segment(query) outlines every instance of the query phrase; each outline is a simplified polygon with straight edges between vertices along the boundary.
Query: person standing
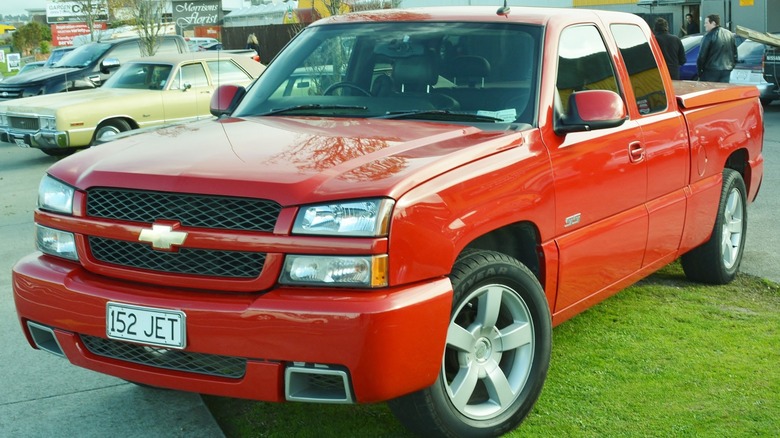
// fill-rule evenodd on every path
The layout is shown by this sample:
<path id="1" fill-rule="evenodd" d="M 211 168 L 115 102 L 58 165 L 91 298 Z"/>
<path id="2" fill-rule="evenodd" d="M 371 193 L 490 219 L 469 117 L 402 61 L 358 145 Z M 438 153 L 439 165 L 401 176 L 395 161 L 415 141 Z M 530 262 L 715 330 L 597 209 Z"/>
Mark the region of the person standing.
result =
<path id="1" fill-rule="evenodd" d="M 722 82 L 729 82 L 730 74 L 737 62 L 737 50 L 734 36 L 729 30 L 725 29 L 720 26 L 720 16 L 717 14 L 710 14 L 705 19 L 705 25 L 706 33 L 702 39 L 700 50 L 697 60 L 697 68 L 699 75 L 699 79 L 703 81 Z"/>
<path id="2" fill-rule="evenodd" d="M 689 13 L 685 15 L 685 20 L 686 22 L 685 27 L 681 27 L 680 31 L 681 37 L 683 36 L 697 34 L 700 32 L 699 25 L 698 21 L 694 21 L 692 14 Z"/>
<path id="3" fill-rule="evenodd" d="M 254 33 L 252 33 L 248 35 L 247 40 L 247 44 L 245 48 L 248 49 L 254 50 L 256 52 L 258 60 L 259 62 L 260 56 L 260 50 L 259 43 Z"/>
<path id="4" fill-rule="evenodd" d="M 668 21 L 663 18 L 659 17 L 655 19 L 654 28 L 654 34 L 660 47 L 668 68 L 670 75 L 673 80 L 680 80 L 680 68 L 686 61 L 686 57 L 685 50 L 681 41 L 678 37 L 669 33 Z"/>

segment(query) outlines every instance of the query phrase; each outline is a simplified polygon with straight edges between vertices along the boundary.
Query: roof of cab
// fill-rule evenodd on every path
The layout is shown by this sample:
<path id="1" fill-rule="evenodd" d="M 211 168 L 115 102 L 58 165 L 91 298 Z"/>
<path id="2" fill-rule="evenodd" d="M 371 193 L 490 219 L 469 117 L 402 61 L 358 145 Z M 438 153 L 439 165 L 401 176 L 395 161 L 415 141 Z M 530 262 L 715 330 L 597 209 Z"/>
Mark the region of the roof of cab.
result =
<path id="1" fill-rule="evenodd" d="M 465 22 L 512 22 L 539 25 L 545 25 L 552 21 L 573 22 L 590 22 L 597 20 L 608 22 L 615 22 L 634 23 L 642 19 L 630 13 L 579 8 L 519 7 L 512 6 L 508 14 L 504 15 L 497 15 L 498 5 L 494 7 L 490 6 L 427 7 L 404 9 L 392 9 L 358 12 L 324 18 L 311 25 L 317 25 L 354 22 L 377 21 L 442 21 Z"/>

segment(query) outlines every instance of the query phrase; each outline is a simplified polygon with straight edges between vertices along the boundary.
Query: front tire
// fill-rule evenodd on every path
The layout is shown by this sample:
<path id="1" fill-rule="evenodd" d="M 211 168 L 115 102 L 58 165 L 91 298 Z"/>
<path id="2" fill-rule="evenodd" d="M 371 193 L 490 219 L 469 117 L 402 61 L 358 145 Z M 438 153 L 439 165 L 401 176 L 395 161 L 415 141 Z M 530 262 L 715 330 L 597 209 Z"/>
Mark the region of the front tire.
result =
<path id="1" fill-rule="evenodd" d="M 732 169 L 724 169 L 723 174 L 723 185 L 716 219 L 711 237 L 707 242 L 682 256 L 681 261 L 684 272 L 689 279 L 700 282 L 712 284 L 727 284 L 735 278 L 743 255 L 747 226 L 747 207 L 746 188 L 741 175 Z"/>
<path id="2" fill-rule="evenodd" d="M 391 410 L 406 427 L 419 435 L 453 437 L 488 437 L 497 436 L 516 428 L 529 413 L 541 392 L 549 365 L 551 350 L 552 327 L 549 309 L 542 287 L 530 270 L 516 260 L 503 254 L 490 251 L 471 251 L 460 257 L 452 271 L 453 307 L 440 374 L 435 383 L 430 387 L 389 402 Z"/>
<path id="3" fill-rule="evenodd" d="M 110 141 L 113 137 L 122 132 L 129 131 L 131 128 L 130 124 L 126 121 L 121 119 L 114 119 L 106 121 L 99 125 L 95 132 L 94 139 L 92 143 L 93 145 L 103 143 Z"/>

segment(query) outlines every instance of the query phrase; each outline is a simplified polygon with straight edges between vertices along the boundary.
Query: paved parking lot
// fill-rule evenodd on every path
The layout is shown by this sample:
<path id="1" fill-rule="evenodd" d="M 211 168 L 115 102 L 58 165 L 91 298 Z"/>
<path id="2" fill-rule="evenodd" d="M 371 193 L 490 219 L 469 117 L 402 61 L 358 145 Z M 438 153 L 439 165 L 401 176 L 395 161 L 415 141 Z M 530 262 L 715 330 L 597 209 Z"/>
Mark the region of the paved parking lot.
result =
<path id="1" fill-rule="evenodd" d="M 70 365 L 65 359 L 30 348 L 23 337 L 13 304 L 10 271 L 15 261 L 34 250 L 32 217 L 38 183 L 46 168 L 56 161 L 37 150 L 22 149 L 7 143 L 0 143 L 0 362 L 0 437 L 56 437 L 63 436 L 96 437 L 114 436 L 129 437 L 220 437 L 224 436 L 198 394 L 142 388 L 124 381 Z"/>
<path id="2" fill-rule="evenodd" d="M 10 270 L 15 261 L 33 250 L 33 231 L 32 214 L 38 183 L 45 169 L 56 160 L 36 150 L 21 149 L 10 144 L 0 143 L 0 273 L 0 362 L 3 370 L 0 379 L 0 437 L 97 436 L 149 437 L 156 436 L 219 437 L 223 435 L 198 395 L 173 391 L 164 391 L 141 388 L 118 379 L 78 368 L 55 356 L 31 349 L 23 339 L 12 301 Z M 758 201 L 750 209 L 747 247 L 741 270 L 780 282 L 780 230 L 773 213 L 780 210 L 780 163 L 780 102 L 766 109 L 765 178 Z"/>

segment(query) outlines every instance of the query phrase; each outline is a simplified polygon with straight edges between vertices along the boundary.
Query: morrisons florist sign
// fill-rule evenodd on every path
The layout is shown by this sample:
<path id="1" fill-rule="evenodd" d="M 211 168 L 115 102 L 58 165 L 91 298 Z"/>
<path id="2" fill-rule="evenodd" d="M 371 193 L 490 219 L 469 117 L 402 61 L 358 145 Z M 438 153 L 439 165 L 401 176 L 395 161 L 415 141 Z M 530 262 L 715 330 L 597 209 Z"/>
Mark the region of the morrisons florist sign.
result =
<path id="1" fill-rule="evenodd" d="M 174 0 L 172 4 L 173 8 L 173 12 L 172 17 L 178 28 L 183 29 L 187 29 L 196 26 L 214 26 L 220 24 L 222 17 L 221 1 L 217 0 L 200 0 L 178 1 Z"/>

